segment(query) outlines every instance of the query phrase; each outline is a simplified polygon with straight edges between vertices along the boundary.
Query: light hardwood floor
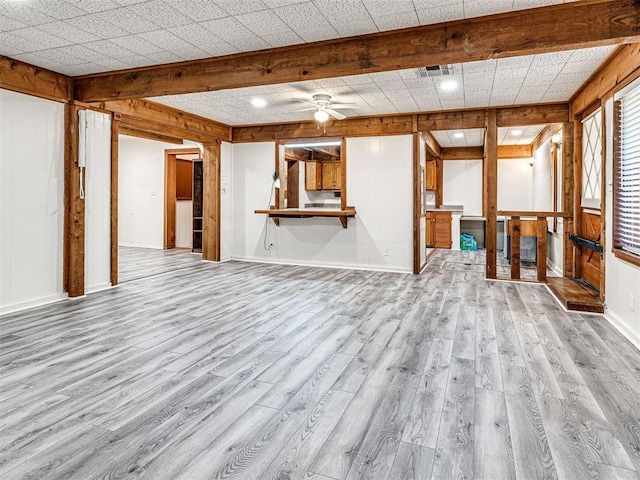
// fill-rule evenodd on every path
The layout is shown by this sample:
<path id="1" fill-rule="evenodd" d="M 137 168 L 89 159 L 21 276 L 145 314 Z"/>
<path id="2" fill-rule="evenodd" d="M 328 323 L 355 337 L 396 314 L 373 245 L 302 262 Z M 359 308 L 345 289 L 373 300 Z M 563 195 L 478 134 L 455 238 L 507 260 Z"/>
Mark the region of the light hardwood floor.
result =
<path id="1" fill-rule="evenodd" d="M 118 478 L 177 479 L 311 479 L 315 480 L 504 479 L 640 479 L 640 354 L 600 317 L 565 313 L 542 285 L 483 281 L 482 256 L 439 250 L 421 275 L 239 263 L 195 263 L 83 298 L 0 318 L 0 479 L 114 479 Z"/>

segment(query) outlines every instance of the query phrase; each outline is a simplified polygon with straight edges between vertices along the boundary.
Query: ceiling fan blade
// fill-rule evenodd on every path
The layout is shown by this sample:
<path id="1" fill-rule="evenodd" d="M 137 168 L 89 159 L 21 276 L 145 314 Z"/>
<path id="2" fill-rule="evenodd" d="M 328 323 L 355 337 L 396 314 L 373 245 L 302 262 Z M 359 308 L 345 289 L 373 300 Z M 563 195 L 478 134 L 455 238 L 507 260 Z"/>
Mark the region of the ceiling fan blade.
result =
<path id="1" fill-rule="evenodd" d="M 357 104 L 353 103 L 340 103 L 336 104 L 331 104 L 331 108 L 334 109 L 354 109 L 358 107 Z"/>
<path id="2" fill-rule="evenodd" d="M 300 102 L 305 103 L 312 105 L 317 106 L 316 103 L 313 102 L 305 99 L 299 98 L 292 98 L 292 100 Z"/>
<path id="3" fill-rule="evenodd" d="M 326 112 L 331 116 L 339 120 L 342 120 L 346 118 L 346 116 L 341 113 L 336 111 L 331 108 L 325 108 Z"/>
<path id="4" fill-rule="evenodd" d="M 298 110 L 296 110 L 302 112 L 304 111 L 308 111 L 317 110 L 317 107 L 309 107 L 311 108 L 306 108 Z"/>

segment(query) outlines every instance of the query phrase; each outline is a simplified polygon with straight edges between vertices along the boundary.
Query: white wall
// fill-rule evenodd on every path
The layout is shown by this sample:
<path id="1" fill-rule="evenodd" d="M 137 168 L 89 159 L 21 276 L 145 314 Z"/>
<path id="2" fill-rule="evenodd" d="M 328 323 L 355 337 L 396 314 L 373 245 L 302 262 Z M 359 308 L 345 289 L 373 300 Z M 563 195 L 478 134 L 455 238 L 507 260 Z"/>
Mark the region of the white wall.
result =
<path id="1" fill-rule="evenodd" d="M 57 300 L 63 297 L 63 230 L 64 208 L 63 196 L 64 180 L 64 104 L 45 100 L 0 89 L 0 313 L 5 313 Z"/>
<path id="2" fill-rule="evenodd" d="M 606 192 L 606 239 L 604 247 L 605 255 L 605 268 L 606 302 L 605 317 L 640 349 L 640 268 L 617 258 L 611 251 L 613 230 L 612 193 L 613 163 L 613 101 L 611 100 L 606 103 L 605 115 L 606 121 L 606 158 L 605 162 L 607 185 Z M 632 295 L 635 296 L 635 311 L 631 309 L 630 301 Z"/>
<path id="3" fill-rule="evenodd" d="M 133 137 L 120 135 L 119 140 L 118 191 L 119 195 L 118 214 L 118 227 L 119 245 L 155 248 L 163 248 L 164 220 L 164 149 L 177 149 L 176 145 Z"/>
<path id="4" fill-rule="evenodd" d="M 86 111 L 87 128 L 86 135 L 85 203 L 85 292 L 89 293 L 101 290 L 111 286 L 111 135 L 111 115 L 92 111 Z"/>
<path id="5" fill-rule="evenodd" d="M 464 215 L 473 216 L 482 216 L 482 193 L 483 169 L 482 160 L 474 160 L 452 161 L 447 160 L 443 162 L 444 166 L 443 175 L 443 205 L 463 205 L 464 211 Z"/>
<path id="6" fill-rule="evenodd" d="M 231 260 L 232 252 L 232 195 L 231 189 L 232 181 L 232 144 L 226 142 L 222 142 L 221 149 L 221 236 L 221 261 Z"/>
<path id="7" fill-rule="evenodd" d="M 534 160 L 530 158 L 526 159 L 498 159 L 498 210 L 532 211 L 533 207 L 533 168 L 529 165 Z"/>
<path id="8" fill-rule="evenodd" d="M 297 264 L 335 266 L 410 272 L 412 267 L 412 135 L 347 139 L 347 174 L 348 204 L 356 207 L 357 217 L 348 221 L 348 229 L 343 229 L 338 219 L 309 218 L 305 219 L 281 219 L 279 228 L 264 216 L 255 214 L 254 210 L 268 208 L 276 148 L 272 142 L 233 145 L 232 178 L 232 257 L 238 259 Z M 267 234 L 266 244 L 275 244 L 268 252 L 263 247 L 265 230 Z M 385 248 L 389 249 L 389 256 L 382 255 Z"/>
<path id="9" fill-rule="evenodd" d="M 551 174 L 550 165 L 550 146 L 548 142 L 544 142 L 534 153 L 533 164 L 533 209 L 536 211 L 553 211 Z"/>

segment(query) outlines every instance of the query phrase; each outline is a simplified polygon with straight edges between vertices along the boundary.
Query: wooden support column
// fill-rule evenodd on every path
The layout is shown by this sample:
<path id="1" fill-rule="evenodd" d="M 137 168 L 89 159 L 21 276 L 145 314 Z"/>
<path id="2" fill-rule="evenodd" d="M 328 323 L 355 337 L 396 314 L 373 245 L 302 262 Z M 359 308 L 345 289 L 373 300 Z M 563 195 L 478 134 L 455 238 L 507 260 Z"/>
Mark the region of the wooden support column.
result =
<path id="1" fill-rule="evenodd" d="M 520 233 L 520 217 L 516 216 L 511 218 L 510 223 L 510 237 L 511 245 L 510 243 L 511 265 L 511 279 L 517 280 L 520 279 L 521 273 L 521 269 L 520 254 L 521 250 Z"/>
<path id="2" fill-rule="evenodd" d="M 203 219 L 202 260 L 220 262 L 220 220 L 221 216 L 220 203 L 220 180 L 221 158 L 221 141 L 204 144 L 203 167 Z"/>
<path id="3" fill-rule="evenodd" d="M 111 128 L 111 282 L 112 286 L 118 285 L 118 177 L 119 143 L 118 139 L 119 131 L 119 114 L 114 114 L 112 119 Z"/>
<path id="4" fill-rule="evenodd" d="M 563 178 L 562 183 L 563 187 L 562 208 L 565 212 L 570 213 L 572 217 L 563 219 L 563 249 L 564 253 L 563 270 L 563 276 L 576 278 L 580 275 L 578 262 L 575 256 L 578 251 L 569 239 L 569 234 L 576 234 L 580 231 L 581 207 L 582 153 L 580 144 L 582 124 L 578 122 L 564 122 L 562 128 L 562 166 Z"/>
<path id="5" fill-rule="evenodd" d="M 413 274 L 419 274 L 421 269 L 420 254 L 420 226 L 421 204 L 421 179 L 420 156 L 420 135 L 417 130 L 417 116 L 413 116 L 413 155 L 412 159 L 413 169 Z"/>
<path id="6" fill-rule="evenodd" d="M 443 203 L 443 187 L 444 179 L 443 175 L 444 167 L 444 163 L 442 158 L 436 158 L 436 182 L 435 205 L 436 208 L 440 208 Z"/>
<path id="7" fill-rule="evenodd" d="M 487 111 L 486 120 L 484 170 L 483 180 L 485 196 L 484 209 L 485 207 L 486 227 L 485 243 L 486 253 L 486 278 L 491 279 L 495 279 L 497 275 L 497 257 L 496 253 L 497 231 L 497 177 L 498 171 L 497 152 L 498 134 L 496 109 L 491 109 Z"/>
<path id="8" fill-rule="evenodd" d="M 65 108 L 65 225 L 64 252 L 64 285 L 69 297 L 76 297 L 84 295 L 85 291 L 85 202 L 80 197 L 80 179 L 82 175 L 78 166 L 78 128 L 79 122 L 78 113 L 81 109 L 76 105 L 66 103 Z"/>
<path id="9" fill-rule="evenodd" d="M 547 221 L 546 217 L 537 217 L 537 253 L 536 257 L 537 261 L 537 280 L 540 282 L 546 282 L 547 256 Z"/>

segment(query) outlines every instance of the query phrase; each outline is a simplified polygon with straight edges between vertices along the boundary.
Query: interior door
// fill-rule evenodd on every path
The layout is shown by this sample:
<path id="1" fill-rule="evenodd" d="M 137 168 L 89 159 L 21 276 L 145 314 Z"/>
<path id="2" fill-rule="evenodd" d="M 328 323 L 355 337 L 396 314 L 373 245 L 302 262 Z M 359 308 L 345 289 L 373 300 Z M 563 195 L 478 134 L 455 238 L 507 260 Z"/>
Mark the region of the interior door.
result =
<path id="1" fill-rule="evenodd" d="M 299 208 L 299 161 L 294 161 L 292 162 L 288 162 L 287 181 L 287 208 Z"/>

